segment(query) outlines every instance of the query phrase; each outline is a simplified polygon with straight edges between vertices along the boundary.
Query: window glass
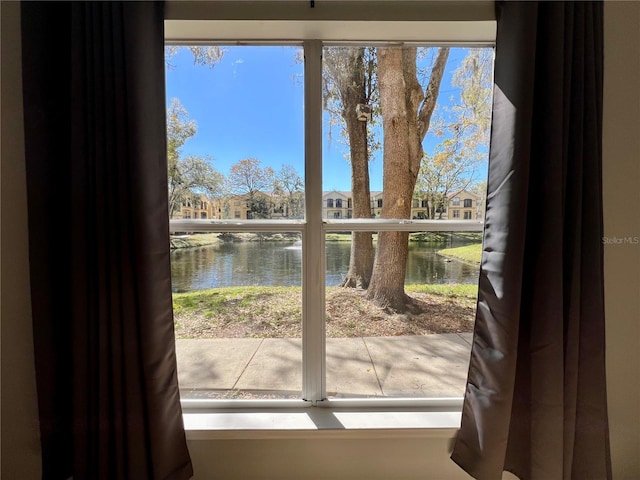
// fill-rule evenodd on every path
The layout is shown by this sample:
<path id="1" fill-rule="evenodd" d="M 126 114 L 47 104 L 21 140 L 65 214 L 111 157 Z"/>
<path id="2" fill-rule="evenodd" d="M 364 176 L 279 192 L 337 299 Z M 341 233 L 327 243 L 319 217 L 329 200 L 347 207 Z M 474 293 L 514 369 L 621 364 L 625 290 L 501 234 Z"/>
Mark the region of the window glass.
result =
<path id="1" fill-rule="evenodd" d="M 483 213 L 476 205 L 482 205 L 488 147 L 492 62 L 492 49 L 452 47 L 324 46 L 322 56 L 322 102 L 305 99 L 304 57 L 300 46 L 200 46 L 167 48 L 168 177 L 172 234 L 172 278 L 180 387 L 184 398 L 245 399 L 395 397 L 458 397 L 463 394 L 475 311 Z M 320 160 L 305 150 L 305 114 L 316 112 L 322 124 Z M 423 105 L 424 93 L 437 76 L 441 86 L 435 104 Z M 326 391 L 309 396 L 309 378 L 316 380 L 325 372 Z M 316 162 L 323 174 L 304 178 L 305 162 Z M 358 227 L 364 220 L 372 222 L 370 232 Z M 400 120 L 393 113 L 402 111 L 411 114 Z M 396 126 L 409 125 L 405 133 Z"/>
<path id="2" fill-rule="evenodd" d="M 300 219 L 304 217 L 304 161 L 303 68 L 301 47 L 273 46 L 199 46 L 185 47 L 169 46 L 166 50 L 169 197 L 171 218 L 180 218 L 180 205 L 185 202 L 187 206 L 209 202 L 217 205 L 217 219 L 234 218 L 268 220 L 276 218 Z"/>
<path id="3" fill-rule="evenodd" d="M 486 177 L 487 146 L 491 96 L 492 50 L 464 48 L 381 47 L 365 46 L 326 46 L 323 52 L 324 109 L 323 189 L 348 192 L 354 218 L 427 220 L 431 221 L 460 220 L 460 209 L 448 210 L 449 198 L 453 206 L 461 206 L 461 196 L 481 190 Z M 342 230 L 325 235 L 327 279 L 326 298 L 327 397 L 332 398 L 372 397 L 456 397 L 463 396 L 475 310 L 481 240 L 481 231 L 449 232 L 446 226 L 425 225 L 423 231 L 385 231 L 351 232 L 347 223 Z M 437 77 L 442 86 L 435 107 L 425 116 L 431 105 L 421 103 L 430 81 Z M 419 134 L 419 123 L 430 122 L 427 130 Z M 344 175 L 345 164 L 351 168 L 351 176 Z M 411 150 L 417 141 L 423 152 Z M 470 211 L 465 211 L 464 220 L 472 219 Z M 464 199 L 463 207 L 471 207 L 470 200 Z M 408 125 L 409 129 L 393 128 L 397 125 Z M 409 104 L 406 98 L 421 99 Z"/>
<path id="4" fill-rule="evenodd" d="M 301 48 L 288 46 L 208 46 L 170 47 L 166 51 L 169 195 L 172 218 L 253 221 L 292 220 L 304 218 L 304 80 Z M 296 231 L 267 232 L 249 229 L 241 232 L 174 232 L 171 238 L 172 281 L 179 378 L 182 398 L 250 399 L 301 398 L 302 384 L 301 296 L 302 268 L 301 233 Z"/>

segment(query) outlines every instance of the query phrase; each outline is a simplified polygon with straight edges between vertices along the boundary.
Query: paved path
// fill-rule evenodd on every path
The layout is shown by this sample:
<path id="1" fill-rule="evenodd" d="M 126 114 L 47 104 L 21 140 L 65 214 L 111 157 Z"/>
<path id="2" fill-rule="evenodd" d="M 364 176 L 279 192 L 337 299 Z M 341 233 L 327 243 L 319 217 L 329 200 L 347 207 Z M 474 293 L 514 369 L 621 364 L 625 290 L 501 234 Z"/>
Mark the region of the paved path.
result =
<path id="1" fill-rule="evenodd" d="M 443 397 L 463 397 L 469 361 L 472 333 L 416 336 L 339 338 L 327 338 L 327 390 L 330 397 L 378 396 Z M 240 338 L 228 339 L 177 340 L 178 372 L 183 397 L 192 398 L 234 396 L 240 391 L 250 396 L 299 397 L 302 383 L 301 339 L 264 339 Z"/>

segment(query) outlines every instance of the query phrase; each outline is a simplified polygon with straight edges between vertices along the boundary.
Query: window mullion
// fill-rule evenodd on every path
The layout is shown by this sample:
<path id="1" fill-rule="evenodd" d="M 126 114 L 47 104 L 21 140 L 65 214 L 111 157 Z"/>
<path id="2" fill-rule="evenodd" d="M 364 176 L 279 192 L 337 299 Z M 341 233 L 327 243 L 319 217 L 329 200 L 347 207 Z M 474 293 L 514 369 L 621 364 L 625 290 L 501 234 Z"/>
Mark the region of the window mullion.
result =
<path id="1" fill-rule="evenodd" d="M 305 68 L 304 73 L 305 131 L 305 189 L 306 223 L 303 239 L 303 318 L 302 322 L 303 352 L 303 399 L 315 402 L 326 398 L 325 373 L 325 271 L 326 266 L 322 216 L 322 42 L 317 40 L 304 41 Z"/>

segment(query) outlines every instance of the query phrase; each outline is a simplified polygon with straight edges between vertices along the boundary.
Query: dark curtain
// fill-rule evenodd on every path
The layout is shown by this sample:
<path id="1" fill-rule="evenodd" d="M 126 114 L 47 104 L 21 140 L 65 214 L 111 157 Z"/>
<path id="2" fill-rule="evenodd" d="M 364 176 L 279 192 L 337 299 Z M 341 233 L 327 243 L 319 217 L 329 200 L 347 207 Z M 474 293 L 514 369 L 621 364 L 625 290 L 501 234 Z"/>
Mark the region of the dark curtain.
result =
<path id="1" fill-rule="evenodd" d="M 175 359 L 170 277 L 165 122 L 163 3 L 155 2 L 22 2 L 24 116 L 28 198 L 32 308 L 44 479 L 186 479 L 193 476 L 182 422 Z"/>
<path id="2" fill-rule="evenodd" d="M 504 469 L 523 479 L 611 479 L 605 377 L 601 172 L 603 45 L 603 5 L 599 2 L 506 2 L 499 4 L 495 70 L 495 87 L 486 220 L 476 324 L 461 427 L 451 458 L 476 479 L 500 479 Z"/>

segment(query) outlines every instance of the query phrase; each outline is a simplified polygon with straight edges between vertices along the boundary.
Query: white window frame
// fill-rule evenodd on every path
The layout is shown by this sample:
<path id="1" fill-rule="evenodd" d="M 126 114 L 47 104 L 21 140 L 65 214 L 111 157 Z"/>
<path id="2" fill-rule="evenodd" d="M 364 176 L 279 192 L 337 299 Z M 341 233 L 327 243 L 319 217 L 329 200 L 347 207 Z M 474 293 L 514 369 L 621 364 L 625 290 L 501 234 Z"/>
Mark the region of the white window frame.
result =
<path id="1" fill-rule="evenodd" d="M 465 13 L 442 13 L 442 2 L 371 2 L 359 15 L 388 16 L 389 20 L 354 19 L 341 20 L 341 4 L 350 2 L 331 2 L 324 12 L 325 20 L 303 19 L 254 18 L 271 16 L 276 2 L 263 1 L 264 9 L 248 19 L 238 13 L 244 2 L 170 2 L 166 4 L 165 36 L 168 44 L 217 44 L 221 45 L 256 44 L 303 45 L 305 56 L 305 195 L 306 215 L 304 220 L 170 220 L 171 231 L 226 232 L 299 232 L 303 239 L 303 251 L 317 253 L 303 256 L 303 371 L 302 400 L 182 400 L 185 416 L 185 426 L 193 438 L 210 437 L 211 431 L 316 430 L 323 426 L 308 424 L 294 413 L 298 407 L 321 406 L 330 412 L 379 413 L 383 416 L 353 417 L 343 417 L 343 426 L 353 421 L 353 429 L 457 428 L 463 398 L 391 398 L 327 399 L 325 380 L 326 371 L 324 317 L 325 311 L 325 235 L 334 231 L 483 231 L 484 221 L 383 219 L 323 219 L 322 174 L 322 49 L 324 45 L 347 44 L 399 44 L 470 46 L 494 46 L 496 22 L 493 18 L 493 2 L 471 2 L 464 5 Z M 405 18 L 397 18 L 400 4 L 434 4 L 417 16 L 415 9 L 408 8 Z M 420 18 L 434 11 L 434 20 Z M 262 408 L 265 418 L 250 409 Z M 300 17 L 314 13 L 291 13 Z M 296 2 L 306 8 L 310 7 L 307 2 Z M 398 414 L 411 414 L 406 419 Z"/>

